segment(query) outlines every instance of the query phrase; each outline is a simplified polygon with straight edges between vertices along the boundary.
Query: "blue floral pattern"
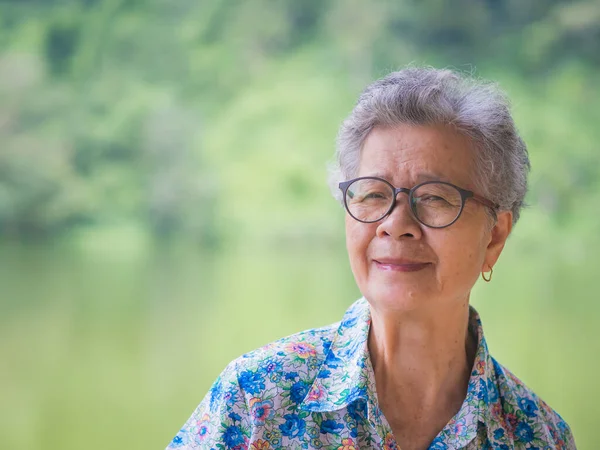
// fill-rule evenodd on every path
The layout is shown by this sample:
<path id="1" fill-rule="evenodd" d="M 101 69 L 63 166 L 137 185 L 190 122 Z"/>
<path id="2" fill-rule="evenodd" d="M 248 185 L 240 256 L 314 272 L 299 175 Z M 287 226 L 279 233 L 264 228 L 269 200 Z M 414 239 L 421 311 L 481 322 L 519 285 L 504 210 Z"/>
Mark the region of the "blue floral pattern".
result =
<path id="1" fill-rule="evenodd" d="M 350 307 L 341 322 L 322 328 L 309 330 L 284 338 L 240 357 L 229 364 L 217 379 L 204 399 L 169 445 L 168 449 L 241 449 L 262 450 L 285 448 L 352 450 L 367 448 L 398 449 L 392 430 L 378 406 L 374 375 L 368 352 L 367 341 L 370 324 L 370 312 L 368 302 L 362 297 Z M 478 313 L 471 307 L 469 328 L 478 338 L 478 347 L 466 397 L 460 410 L 440 432 L 429 449 L 576 449 L 570 428 L 561 417 L 489 354 Z"/>

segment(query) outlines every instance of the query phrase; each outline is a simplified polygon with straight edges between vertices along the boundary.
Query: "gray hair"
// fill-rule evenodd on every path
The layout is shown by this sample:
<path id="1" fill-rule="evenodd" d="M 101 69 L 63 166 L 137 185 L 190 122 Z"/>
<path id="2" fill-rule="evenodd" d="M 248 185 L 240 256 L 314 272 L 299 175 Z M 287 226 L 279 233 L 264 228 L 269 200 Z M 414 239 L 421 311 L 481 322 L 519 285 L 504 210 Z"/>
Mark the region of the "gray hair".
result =
<path id="1" fill-rule="evenodd" d="M 527 176 L 530 166 L 526 145 L 519 135 L 510 113 L 509 101 L 494 83 L 483 82 L 448 69 L 420 68 L 411 67 L 392 73 L 368 86 L 360 96 L 353 110 L 341 125 L 338 135 L 335 161 L 329 168 L 329 180 L 333 195 L 341 202 L 341 193 L 338 188 L 338 182 L 355 177 L 358 172 L 362 147 L 368 134 L 376 125 L 391 126 L 402 124 L 426 125 L 443 124 L 450 125 L 473 140 L 476 147 L 474 183 L 480 194 L 498 204 L 500 211 L 512 211 L 514 225 L 518 220 L 527 190 Z"/>

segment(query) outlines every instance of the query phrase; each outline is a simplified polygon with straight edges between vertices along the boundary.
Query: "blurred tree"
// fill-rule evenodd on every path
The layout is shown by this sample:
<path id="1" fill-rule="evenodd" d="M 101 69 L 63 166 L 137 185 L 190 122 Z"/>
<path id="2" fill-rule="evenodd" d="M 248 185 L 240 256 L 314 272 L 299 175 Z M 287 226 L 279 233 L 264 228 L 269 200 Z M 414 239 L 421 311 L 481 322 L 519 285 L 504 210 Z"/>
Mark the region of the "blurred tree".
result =
<path id="1" fill-rule="evenodd" d="M 323 202 L 315 193 L 321 180 L 307 179 L 304 166 L 309 161 L 321 164 L 338 122 L 349 108 L 357 90 L 374 77 L 408 62 L 446 64 L 461 67 L 475 63 L 489 72 L 510 74 L 506 81 L 527 113 L 519 120 L 533 147 L 544 148 L 531 194 L 544 199 L 550 214 L 557 219 L 570 209 L 573 185 L 588 193 L 598 176 L 590 133 L 596 133 L 597 110 L 589 107 L 600 98 L 596 81 L 600 59 L 600 4 L 593 0 L 566 1 L 556 0 L 461 0 L 451 4 L 439 0 L 413 1 L 320 1 L 214 0 L 205 2 L 154 0 L 30 0 L 2 2 L 0 40 L 0 130 L 4 143 L 0 155 L 0 224 L 5 233 L 45 235 L 64 232 L 77 223 L 99 226 L 117 222 L 134 222 L 160 236 L 183 234 L 208 242 L 223 234 L 221 200 L 235 184 L 243 160 L 249 184 L 282 146 L 298 145 L 308 153 L 283 171 L 282 189 L 273 194 L 289 210 L 288 194 L 298 201 Z M 281 130 L 304 130 L 296 143 L 286 143 Z M 562 124 L 568 120 L 577 137 L 557 126 L 548 131 L 547 123 Z M 329 110 L 317 115 L 318 98 L 329 98 Z M 289 82 L 279 89 L 279 80 L 265 74 L 277 74 Z M 307 96 L 317 96 L 314 104 L 301 104 Z M 218 129 L 239 137 L 214 136 Z M 312 115 L 324 118 L 315 125 Z M 545 99 L 557 99 L 550 108 Z M 282 222 L 280 232 L 290 225 Z"/>

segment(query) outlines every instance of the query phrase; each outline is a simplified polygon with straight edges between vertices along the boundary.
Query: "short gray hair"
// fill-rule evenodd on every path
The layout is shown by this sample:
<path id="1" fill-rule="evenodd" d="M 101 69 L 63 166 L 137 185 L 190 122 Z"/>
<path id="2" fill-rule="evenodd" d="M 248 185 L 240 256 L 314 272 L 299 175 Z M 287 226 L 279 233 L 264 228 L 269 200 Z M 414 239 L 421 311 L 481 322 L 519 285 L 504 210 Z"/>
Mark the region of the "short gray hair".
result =
<path id="1" fill-rule="evenodd" d="M 359 169 L 360 153 L 368 133 L 377 125 L 390 126 L 401 124 L 427 125 L 442 124 L 450 125 L 473 140 L 476 147 L 474 183 L 480 194 L 498 204 L 500 211 L 513 211 L 513 225 L 518 220 L 527 190 L 527 176 L 530 166 L 526 145 L 519 135 L 510 113 L 509 101 L 505 95 L 495 84 L 481 81 L 448 69 L 420 68 L 411 67 L 390 74 L 369 85 L 360 96 L 353 110 L 341 125 L 337 138 L 336 159 L 329 169 L 329 180 L 334 197 L 341 200 L 338 182 L 356 177 Z"/>

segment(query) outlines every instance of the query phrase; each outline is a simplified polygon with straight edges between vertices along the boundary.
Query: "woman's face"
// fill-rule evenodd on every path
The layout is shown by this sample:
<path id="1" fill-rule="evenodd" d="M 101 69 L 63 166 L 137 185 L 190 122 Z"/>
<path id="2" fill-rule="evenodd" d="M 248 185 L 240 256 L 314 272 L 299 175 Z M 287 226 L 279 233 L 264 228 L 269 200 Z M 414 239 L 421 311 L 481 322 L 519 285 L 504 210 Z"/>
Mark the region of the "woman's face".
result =
<path id="1" fill-rule="evenodd" d="M 360 291 L 370 302 L 392 310 L 408 310 L 436 308 L 467 301 L 471 289 L 481 272 L 494 265 L 510 232 L 512 220 L 511 212 L 500 212 L 496 225 L 492 225 L 483 205 L 468 199 L 459 220 L 447 228 L 433 229 L 420 224 L 411 214 L 407 194 L 397 195 L 397 204 L 390 215 L 375 223 L 361 223 L 346 214 L 346 239 L 351 267 Z M 473 147 L 469 138 L 446 126 L 428 126 L 401 125 L 393 127 L 375 127 L 364 142 L 358 176 L 377 176 L 385 179 L 397 187 L 411 188 L 421 182 L 432 180 L 446 181 L 477 193 L 472 181 L 473 165 Z"/>

